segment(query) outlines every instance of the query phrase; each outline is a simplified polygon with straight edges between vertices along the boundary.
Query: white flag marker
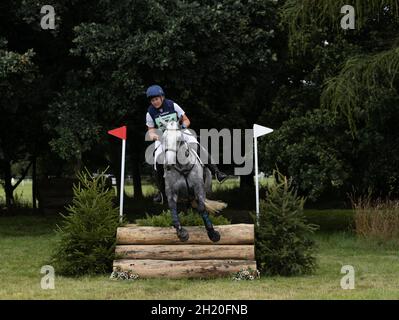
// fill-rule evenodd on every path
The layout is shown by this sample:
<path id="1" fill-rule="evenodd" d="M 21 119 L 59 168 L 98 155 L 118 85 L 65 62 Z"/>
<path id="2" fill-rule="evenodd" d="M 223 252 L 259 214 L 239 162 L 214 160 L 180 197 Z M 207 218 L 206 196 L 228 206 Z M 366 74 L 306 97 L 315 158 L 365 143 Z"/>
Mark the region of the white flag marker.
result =
<path id="1" fill-rule="evenodd" d="M 259 225 L 259 179 L 258 174 L 259 176 L 258 169 L 258 153 L 257 142 L 257 138 L 270 133 L 273 132 L 273 129 L 255 124 L 253 126 L 254 141 L 255 165 L 255 177 L 256 197 L 256 215 L 257 225 Z"/>

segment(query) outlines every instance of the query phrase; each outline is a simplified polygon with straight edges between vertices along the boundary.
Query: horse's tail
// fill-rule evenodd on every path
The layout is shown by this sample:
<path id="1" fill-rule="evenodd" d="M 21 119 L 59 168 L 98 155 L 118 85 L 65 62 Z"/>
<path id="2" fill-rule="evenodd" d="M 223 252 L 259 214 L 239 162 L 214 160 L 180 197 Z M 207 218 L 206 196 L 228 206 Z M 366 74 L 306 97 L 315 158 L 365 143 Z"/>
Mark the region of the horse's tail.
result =
<path id="1" fill-rule="evenodd" d="M 227 207 L 227 203 L 224 202 L 219 200 L 215 200 L 205 199 L 205 208 L 207 212 L 213 215 L 219 213 L 219 212 Z M 195 199 L 192 203 L 193 208 L 197 208 L 198 204 L 196 200 Z"/>

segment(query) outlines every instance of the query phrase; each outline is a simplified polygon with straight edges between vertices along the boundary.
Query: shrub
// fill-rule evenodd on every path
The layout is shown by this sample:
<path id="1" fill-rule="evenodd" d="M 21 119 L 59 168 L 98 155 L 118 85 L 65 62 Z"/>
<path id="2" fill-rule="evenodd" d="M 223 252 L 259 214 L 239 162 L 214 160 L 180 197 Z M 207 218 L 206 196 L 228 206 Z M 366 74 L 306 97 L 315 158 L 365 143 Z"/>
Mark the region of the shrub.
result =
<path id="1" fill-rule="evenodd" d="M 172 219 L 171 214 L 169 210 L 164 210 L 158 215 L 149 216 L 147 213 L 145 219 L 137 219 L 136 223 L 141 226 L 149 226 L 168 227 L 172 226 Z M 203 226 L 204 224 L 202 218 L 198 212 L 191 209 L 186 212 L 188 213 L 181 212 L 179 215 L 180 221 L 183 226 Z M 211 216 L 210 218 L 214 225 L 225 225 L 232 223 L 228 219 L 222 216 Z"/>
<path id="2" fill-rule="evenodd" d="M 391 200 L 384 200 L 378 199 L 373 201 L 369 195 L 368 197 L 360 198 L 356 201 L 352 201 L 355 212 L 355 227 L 357 235 L 367 238 L 380 241 L 399 240 L 399 201 Z"/>
<path id="3" fill-rule="evenodd" d="M 316 261 L 313 254 L 315 242 L 309 237 L 318 227 L 307 223 L 304 214 L 303 210 L 305 199 L 297 196 L 296 190 L 292 190 L 291 182 L 279 172 L 274 171 L 273 175 L 276 182 L 268 185 L 267 197 L 265 201 L 261 200 L 259 224 L 256 228 L 256 258 L 261 274 L 290 276 L 310 273 L 315 269 Z"/>
<path id="4" fill-rule="evenodd" d="M 68 215 L 62 215 L 64 219 L 61 227 L 57 226 L 60 239 L 52 258 L 52 262 L 57 273 L 65 275 L 70 275 L 74 276 L 86 274 L 94 274 L 107 273 L 111 271 L 116 242 L 116 231 L 119 224 L 118 209 L 113 206 L 114 191 L 107 184 L 106 178 L 103 173 L 95 177 L 88 172 L 82 172 L 78 174 L 79 184 L 73 186 L 74 197 L 72 205 L 67 207 Z"/>

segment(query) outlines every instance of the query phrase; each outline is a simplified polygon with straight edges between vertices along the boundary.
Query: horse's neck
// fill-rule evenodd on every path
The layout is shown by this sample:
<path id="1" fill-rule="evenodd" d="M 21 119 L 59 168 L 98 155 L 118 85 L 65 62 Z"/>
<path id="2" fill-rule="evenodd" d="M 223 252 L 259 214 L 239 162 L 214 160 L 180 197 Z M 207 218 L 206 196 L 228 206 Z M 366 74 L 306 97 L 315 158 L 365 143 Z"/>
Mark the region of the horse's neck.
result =
<path id="1" fill-rule="evenodd" d="M 181 147 L 184 148 L 185 148 L 185 152 L 187 151 L 189 154 L 187 164 L 189 166 L 196 163 L 197 159 L 193 153 L 193 151 L 187 142 L 183 141 L 181 143 Z"/>
<path id="2" fill-rule="evenodd" d="M 188 143 L 184 141 L 178 141 L 175 146 L 177 151 L 176 156 L 177 156 L 175 164 L 179 169 L 184 171 L 187 170 L 191 170 L 191 169 L 198 161 L 197 157 L 193 154 L 193 149 L 192 151 Z M 183 161 L 179 161 L 178 157 L 180 156 L 181 157 L 185 156 L 184 157 Z M 189 157 L 185 157 L 187 151 Z"/>
<path id="3" fill-rule="evenodd" d="M 165 162 L 171 162 L 170 156 L 175 159 L 174 164 L 178 165 L 182 169 L 190 169 L 198 160 L 191 149 L 188 143 L 183 140 L 183 137 L 178 130 L 166 130 L 164 134 L 165 138 L 163 147 L 165 152 L 169 150 L 175 153 L 165 154 L 165 161 L 168 157 L 169 160 Z M 175 156 L 184 156 L 188 151 L 188 157 L 183 160 L 185 161 L 178 161 L 179 159 Z"/>
<path id="4" fill-rule="evenodd" d="M 166 138 L 166 148 L 169 149 L 175 149 L 177 148 L 178 140 L 177 132 L 175 131 L 170 130 L 165 132 Z"/>

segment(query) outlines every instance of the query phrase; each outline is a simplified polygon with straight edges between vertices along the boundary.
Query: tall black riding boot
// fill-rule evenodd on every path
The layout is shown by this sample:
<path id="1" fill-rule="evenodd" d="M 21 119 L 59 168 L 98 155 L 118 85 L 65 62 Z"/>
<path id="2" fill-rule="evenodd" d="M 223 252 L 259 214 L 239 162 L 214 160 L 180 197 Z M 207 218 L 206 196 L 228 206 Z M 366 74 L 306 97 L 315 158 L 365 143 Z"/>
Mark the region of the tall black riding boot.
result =
<path id="1" fill-rule="evenodd" d="M 227 178 L 227 174 L 219 170 L 219 169 L 216 164 L 212 164 L 212 159 L 209 153 L 208 154 L 208 162 L 206 165 L 210 170 L 211 172 L 216 178 L 219 183 L 223 183 L 226 178 Z"/>
<path id="2" fill-rule="evenodd" d="M 156 170 L 154 170 L 154 176 L 156 183 L 159 192 L 154 196 L 153 201 L 162 204 L 164 204 L 167 200 L 165 189 L 164 172 L 163 165 L 157 164 L 156 166 Z"/>

